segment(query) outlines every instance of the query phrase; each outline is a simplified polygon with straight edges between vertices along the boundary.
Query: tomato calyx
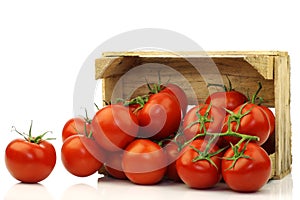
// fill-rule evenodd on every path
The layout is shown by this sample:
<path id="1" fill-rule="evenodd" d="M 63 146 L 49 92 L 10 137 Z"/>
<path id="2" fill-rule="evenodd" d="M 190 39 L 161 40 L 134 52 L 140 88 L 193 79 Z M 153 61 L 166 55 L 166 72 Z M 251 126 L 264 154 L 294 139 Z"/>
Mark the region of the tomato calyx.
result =
<path id="1" fill-rule="evenodd" d="M 202 115 L 201 116 L 200 111 L 204 106 L 199 107 L 196 111 L 196 115 L 198 119 L 197 120 L 192 122 L 189 124 L 188 125 L 185 129 L 191 128 L 192 126 L 196 124 L 200 124 L 199 129 L 200 132 L 204 131 L 202 132 L 206 133 L 207 131 L 205 125 L 208 122 L 214 122 L 213 118 L 212 116 L 209 120 L 209 113 L 211 109 L 212 105 L 213 104 L 209 104 L 204 114 Z"/>
<path id="2" fill-rule="evenodd" d="M 237 124 L 235 130 L 236 131 L 238 130 L 240 125 L 241 121 L 242 118 L 250 113 L 253 108 L 252 106 L 250 109 L 243 113 L 243 110 L 248 103 L 247 102 L 243 104 L 240 108 L 237 113 L 234 113 L 234 112 L 227 109 L 225 109 L 229 114 L 229 118 L 227 122 L 229 132 L 230 132 L 232 128 L 230 124 L 232 123 L 230 122 L 236 122 Z"/>
<path id="3" fill-rule="evenodd" d="M 223 157 L 223 159 L 233 161 L 231 165 L 226 169 L 224 170 L 226 171 L 231 169 L 234 168 L 234 167 L 236 163 L 240 158 L 251 159 L 252 159 L 251 157 L 244 154 L 248 144 L 250 141 L 251 140 L 247 140 L 247 141 L 244 145 L 242 149 L 239 152 L 239 150 L 241 147 L 242 142 L 244 142 L 244 141 L 242 138 L 236 145 L 232 145 L 231 143 L 231 147 L 234 153 L 232 157 Z"/>
<path id="4" fill-rule="evenodd" d="M 20 135 L 27 141 L 31 143 L 40 144 L 42 141 L 47 140 L 54 140 L 57 138 L 45 138 L 44 140 L 44 136 L 48 133 L 52 133 L 52 131 L 47 131 L 42 134 L 37 136 L 38 137 L 33 137 L 32 134 L 32 126 L 33 122 L 31 119 L 31 122 L 28 134 L 24 132 L 19 132 L 14 125 L 13 127 L 12 125 L 12 131 L 14 131 Z"/>
<path id="5" fill-rule="evenodd" d="M 196 162 L 201 160 L 205 160 L 207 161 L 217 169 L 218 169 L 217 165 L 212 161 L 211 157 L 215 156 L 222 152 L 222 151 L 226 149 L 226 147 L 219 149 L 218 150 L 214 152 L 210 152 L 210 151 L 212 148 L 212 143 L 214 143 L 216 141 L 217 137 L 217 135 L 215 135 L 211 138 L 209 139 L 207 144 L 204 150 L 202 151 L 191 145 L 189 147 L 198 153 L 198 155 L 197 156 L 193 158 L 192 162 Z"/>
<path id="6" fill-rule="evenodd" d="M 133 105 L 138 105 L 137 108 L 134 109 L 133 112 L 135 114 L 145 106 L 145 105 L 149 100 L 150 95 L 147 94 L 147 95 L 138 96 L 134 98 L 130 99 L 132 100 L 117 99 L 117 103 L 121 103 L 125 106 L 127 107 Z"/>

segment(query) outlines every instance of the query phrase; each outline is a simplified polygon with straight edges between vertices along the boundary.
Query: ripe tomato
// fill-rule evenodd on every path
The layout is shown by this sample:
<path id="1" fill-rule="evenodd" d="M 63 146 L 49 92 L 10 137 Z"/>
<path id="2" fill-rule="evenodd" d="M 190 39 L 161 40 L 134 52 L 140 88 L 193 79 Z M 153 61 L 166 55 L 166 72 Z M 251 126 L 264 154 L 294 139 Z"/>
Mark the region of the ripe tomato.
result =
<path id="1" fill-rule="evenodd" d="M 244 134 L 255 136 L 259 137 L 259 141 L 255 141 L 258 145 L 262 145 L 268 138 L 270 133 L 270 124 L 269 119 L 265 113 L 258 105 L 250 103 L 246 103 L 238 107 L 232 111 L 236 116 L 236 117 L 240 118 L 240 124 L 238 125 L 236 121 L 232 121 L 230 124 L 232 130 L 239 133 Z M 239 140 L 241 138 L 229 136 L 225 136 L 224 139 L 233 144 L 236 144 Z M 227 115 L 225 119 L 225 120 L 222 132 L 226 132 L 228 129 L 228 122 L 230 115 Z"/>
<path id="2" fill-rule="evenodd" d="M 124 171 L 128 179 L 134 183 L 139 184 L 146 185 L 155 184 L 161 181 L 166 171 L 167 162 L 165 153 L 161 147 L 157 144 L 147 139 L 137 139 L 128 145 L 126 149 L 123 156 L 122 165 Z"/>
<path id="3" fill-rule="evenodd" d="M 226 114 L 224 110 L 218 107 L 212 106 L 207 105 L 209 104 L 198 104 L 200 105 L 194 107 L 190 110 L 189 110 L 184 118 L 183 122 L 183 126 L 184 134 L 187 140 L 191 139 L 196 135 L 200 133 L 204 133 L 204 128 L 208 132 L 213 133 L 217 133 L 221 131 L 221 127 L 223 123 L 224 118 Z M 200 121 L 202 120 L 204 122 L 203 127 L 200 126 L 202 126 Z M 207 112 L 207 115 L 205 120 L 204 117 Z"/>
<path id="4" fill-rule="evenodd" d="M 247 97 L 243 94 L 242 93 L 237 91 L 231 90 L 232 91 L 220 92 L 216 92 L 207 97 L 207 98 L 205 102 L 207 104 L 213 103 L 211 104 L 218 107 L 229 109 L 227 110 L 233 110 L 240 105 L 241 105 L 248 101 Z"/>
<path id="5" fill-rule="evenodd" d="M 119 179 L 127 179 L 127 178 L 122 168 L 122 163 L 123 155 L 124 151 L 119 151 L 115 152 L 107 152 L 106 155 L 106 161 L 104 165 L 106 172 L 113 177 Z"/>
<path id="6" fill-rule="evenodd" d="M 93 136 L 98 144 L 103 148 L 109 151 L 117 151 L 122 149 L 126 147 L 137 135 L 139 128 L 137 118 L 128 108 L 122 105 L 118 104 L 112 104 L 114 105 L 109 105 L 99 110 L 95 115 L 92 121 L 92 126 L 94 131 Z"/>
<path id="7" fill-rule="evenodd" d="M 62 132 L 62 138 L 63 142 L 69 137 L 73 135 L 89 133 L 91 129 L 90 124 L 85 121 L 84 119 L 77 117 L 75 118 L 73 118 L 67 121 L 64 126 Z"/>
<path id="8" fill-rule="evenodd" d="M 5 160 L 6 166 L 11 175 L 18 180 L 22 182 L 29 183 L 36 183 L 41 181 L 48 177 L 54 168 L 56 161 L 56 152 L 52 144 L 41 138 L 46 134 L 35 137 L 31 137 L 31 131 L 32 123 L 28 135 L 21 133 L 16 130 L 19 134 L 23 135 L 25 139 L 16 139 L 10 142 L 7 147 L 5 153 Z"/>
<path id="9" fill-rule="evenodd" d="M 248 143 L 244 151 L 244 155 L 250 158 L 246 158 L 242 157 L 237 160 L 235 164 L 233 163 L 234 161 L 229 159 L 234 156 L 234 152 L 232 148 L 230 148 L 226 151 L 222 160 L 222 174 L 225 181 L 228 186 L 233 190 L 241 192 L 254 192 L 260 189 L 268 180 L 271 174 L 271 161 L 268 155 L 261 147 L 254 143 Z M 245 143 L 243 143 L 238 150 L 241 152 L 244 147 Z"/>
<path id="10" fill-rule="evenodd" d="M 174 142 L 172 141 L 168 143 L 164 146 L 163 150 L 164 149 L 166 154 L 168 163 L 167 170 L 165 176 L 169 179 L 173 181 L 180 182 L 178 181 L 182 181 L 181 180 L 177 172 L 176 165 L 176 161 L 178 158 L 180 153 L 178 148 L 179 148 L 177 144 Z"/>
<path id="11" fill-rule="evenodd" d="M 159 92 L 162 93 L 168 93 L 174 96 L 175 96 L 178 101 L 180 105 L 181 111 L 181 117 L 183 118 L 185 116 L 187 109 L 188 103 L 188 99 L 186 94 L 183 90 L 182 88 L 175 84 L 169 83 L 167 84 L 162 86 L 163 89 Z"/>
<path id="12" fill-rule="evenodd" d="M 139 136 L 145 138 L 151 137 L 152 139 L 159 140 L 166 138 L 172 134 L 176 132 L 179 127 L 181 120 L 181 111 L 179 103 L 177 99 L 173 95 L 166 93 L 158 93 L 150 96 L 147 102 L 143 107 L 137 114 L 138 119 L 140 127 Z"/>
<path id="13" fill-rule="evenodd" d="M 62 146 L 61 151 L 61 159 L 64 166 L 71 174 L 81 177 L 85 177 L 93 174 L 102 167 L 105 157 L 102 151 L 96 143 L 95 141 L 89 138 L 84 135 L 73 135 L 66 139 Z"/>
<path id="14" fill-rule="evenodd" d="M 188 146 L 184 149 L 182 155 L 177 159 L 176 164 L 177 172 L 182 181 L 187 185 L 192 188 L 204 189 L 205 188 L 211 188 L 219 182 L 221 178 L 221 153 L 220 153 L 211 157 L 210 156 L 211 162 L 210 162 L 205 158 L 194 160 L 201 155 L 195 149 L 197 149 L 201 152 L 204 152 L 207 146 L 207 142 L 201 139 L 199 140 L 195 140 Z M 215 145 L 208 148 L 208 153 L 213 153 L 218 151 L 220 149 Z"/>

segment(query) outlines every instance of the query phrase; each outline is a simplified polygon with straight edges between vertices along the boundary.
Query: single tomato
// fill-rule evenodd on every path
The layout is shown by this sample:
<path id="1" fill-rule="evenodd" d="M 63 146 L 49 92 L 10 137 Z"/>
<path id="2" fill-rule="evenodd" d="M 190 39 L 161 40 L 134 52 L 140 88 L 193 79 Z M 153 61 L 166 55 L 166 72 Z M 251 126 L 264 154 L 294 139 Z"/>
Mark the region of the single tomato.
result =
<path id="1" fill-rule="evenodd" d="M 166 169 L 167 163 L 166 156 L 162 148 L 157 144 L 147 139 L 137 139 L 128 145 L 124 152 L 122 163 L 122 167 L 125 174 L 130 181 L 137 184 L 148 185 L 155 184 L 161 181 L 164 176 Z"/>
<path id="2" fill-rule="evenodd" d="M 34 138 L 31 134 L 32 122 L 31 124 L 29 134 L 21 133 L 15 130 L 25 138 L 23 139 L 16 139 L 10 142 L 6 148 L 5 153 L 5 160 L 6 166 L 11 175 L 18 180 L 22 182 L 29 183 L 36 183 L 41 181 L 48 177 L 54 168 L 56 163 L 56 152 L 52 144 L 47 141 L 43 138 L 47 132 Z"/>
<path id="3" fill-rule="evenodd" d="M 94 140 L 84 135 L 73 135 L 66 139 L 62 146 L 61 151 L 61 159 L 63 164 L 67 171 L 76 176 L 83 177 L 89 176 L 93 174 L 102 167 L 103 163 L 105 160 L 105 156 L 103 152 Z"/>
<path id="4" fill-rule="evenodd" d="M 267 153 L 258 145 L 254 143 L 242 143 L 238 149 L 239 155 L 235 155 L 233 148 L 230 148 L 226 151 L 222 160 L 222 173 L 224 180 L 229 187 L 233 190 L 241 192 L 254 192 L 258 190 L 266 184 L 271 174 L 271 161 Z M 238 157 L 237 159 L 233 159 L 234 157 Z"/>
<path id="5" fill-rule="evenodd" d="M 261 146 L 268 138 L 270 134 L 271 128 L 269 119 L 265 112 L 258 105 L 251 103 L 246 103 L 234 109 L 231 113 L 226 116 L 222 132 L 224 132 L 224 133 L 228 131 L 228 127 L 229 121 L 227 120 L 232 120 L 230 123 L 230 129 L 233 131 L 243 134 L 245 134 L 259 137 L 259 141 L 254 141 Z M 225 140 L 230 143 L 235 144 L 240 140 L 240 138 L 231 136 L 224 136 Z"/>
<path id="6" fill-rule="evenodd" d="M 177 172 L 182 181 L 187 185 L 192 188 L 202 189 L 214 187 L 221 179 L 221 161 L 222 153 L 218 153 L 219 149 L 216 145 L 209 146 L 206 140 L 200 139 L 195 140 L 188 146 L 182 150 L 183 152 L 181 156 L 177 159 L 176 164 Z"/>

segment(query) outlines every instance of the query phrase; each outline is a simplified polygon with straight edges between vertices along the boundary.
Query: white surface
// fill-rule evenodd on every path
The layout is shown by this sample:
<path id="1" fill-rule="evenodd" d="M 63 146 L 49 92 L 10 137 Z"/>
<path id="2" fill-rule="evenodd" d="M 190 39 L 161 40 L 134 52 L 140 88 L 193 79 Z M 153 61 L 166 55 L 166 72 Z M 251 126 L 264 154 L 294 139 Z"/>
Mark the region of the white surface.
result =
<path id="1" fill-rule="evenodd" d="M 0 115 L 0 133 L 2 137 L 0 141 L 0 157 L 4 158 L 4 150 L 9 141 L 18 136 L 10 132 L 11 126 L 15 125 L 21 130 L 28 130 L 30 120 L 34 120 L 33 129 L 35 133 L 52 129 L 53 135 L 59 139 L 53 142 L 56 147 L 58 156 L 57 164 L 52 174 L 38 188 L 34 185 L 15 185 L 19 183 L 9 175 L 5 167 L 4 159 L 0 160 L 0 197 L 20 199 L 51 199 L 102 199 L 149 199 L 153 197 L 162 198 L 166 196 L 172 196 L 188 199 L 193 196 L 200 198 L 207 197 L 227 199 L 236 199 L 258 197 L 262 199 L 294 199 L 300 188 L 299 155 L 296 151 L 299 142 L 300 123 L 297 123 L 300 99 L 295 88 L 299 85 L 300 65 L 299 55 L 300 49 L 298 22 L 299 14 L 297 0 L 267 1 L 256 0 L 246 1 L 189 1 L 164 1 L 156 0 L 148 1 L 142 4 L 140 0 L 124 1 L 115 0 L 103 2 L 96 0 L 79 1 L 61 0 L 44 1 L 30 0 L 26 1 L 16 0 L 0 1 Z M 206 50 L 281 50 L 288 51 L 291 57 L 291 73 L 292 95 L 291 106 L 293 130 L 293 173 L 288 178 L 268 184 L 261 192 L 253 194 L 240 194 L 221 189 L 205 191 L 191 190 L 181 185 L 142 187 L 135 185 L 102 181 L 97 183 L 98 175 L 85 178 L 77 178 L 69 174 L 63 169 L 60 159 L 60 134 L 65 121 L 72 117 L 73 93 L 75 80 L 83 62 L 96 47 L 108 39 L 120 33 L 134 29 L 147 27 L 162 28 L 173 30 L 185 35 L 195 41 Z"/>

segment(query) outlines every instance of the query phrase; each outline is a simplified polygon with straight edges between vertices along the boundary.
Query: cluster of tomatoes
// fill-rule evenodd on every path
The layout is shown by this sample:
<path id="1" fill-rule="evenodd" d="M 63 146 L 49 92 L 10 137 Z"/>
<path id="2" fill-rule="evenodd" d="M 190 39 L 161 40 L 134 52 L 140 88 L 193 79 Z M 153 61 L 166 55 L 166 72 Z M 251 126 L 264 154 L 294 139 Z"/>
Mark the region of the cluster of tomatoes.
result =
<path id="1" fill-rule="evenodd" d="M 150 92 L 128 100 L 120 100 L 116 103 L 108 105 L 98 110 L 92 119 L 86 118 L 72 118 L 65 125 L 62 132 L 63 144 L 61 150 L 61 159 L 66 169 L 74 175 L 82 177 L 91 175 L 97 172 L 108 174 L 113 177 L 121 179 L 129 179 L 132 183 L 147 185 L 155 184 L 166 178 L 175 181 L 181 181 L 192 188 L 204 189 L 214 187 L 222 178 L 230 188 L 236 191 L 251 192 L 259 190 L 269 179 L 271 171 L 271 162 L 267 152 L 260 146 L 264 145 L 268 151 L 273 151 L 267 146 L 274 147 L 271 140 L 274 134 L 275 118 L 272 112 L 266 107 L 255 103 L 258 94 L 254 94 L 251 101 L 243 94 L 230 88 L 228 91 L 212 93 L 205 102 L 193 107 L 187 111 L 188 105 L 188 100 L 184 91 L 177 85 L 169 83 L 165 85 L 158 84 L 148 85 Z M 24 166 L 21 161 L 16 162 L 16 146 L 21 144 L 9 143 L 6 152 L 6 163 L 9 170 L 14 177 L 24 182 L 39 182 L 49 175 L 55 164 L 55 150 L 47 146 L 48 142 L 42 139 L 43 135 L 36 138 L 23 134 L 27 145 L 37 145 L 45 151 L 51 151 L 53 156 L 47 156 L 47 163 L 34 169 L 44 173 L 45 175 L 31 179 L 24 176 L 20 176 L 18 171 L 24 170 Z"/>

